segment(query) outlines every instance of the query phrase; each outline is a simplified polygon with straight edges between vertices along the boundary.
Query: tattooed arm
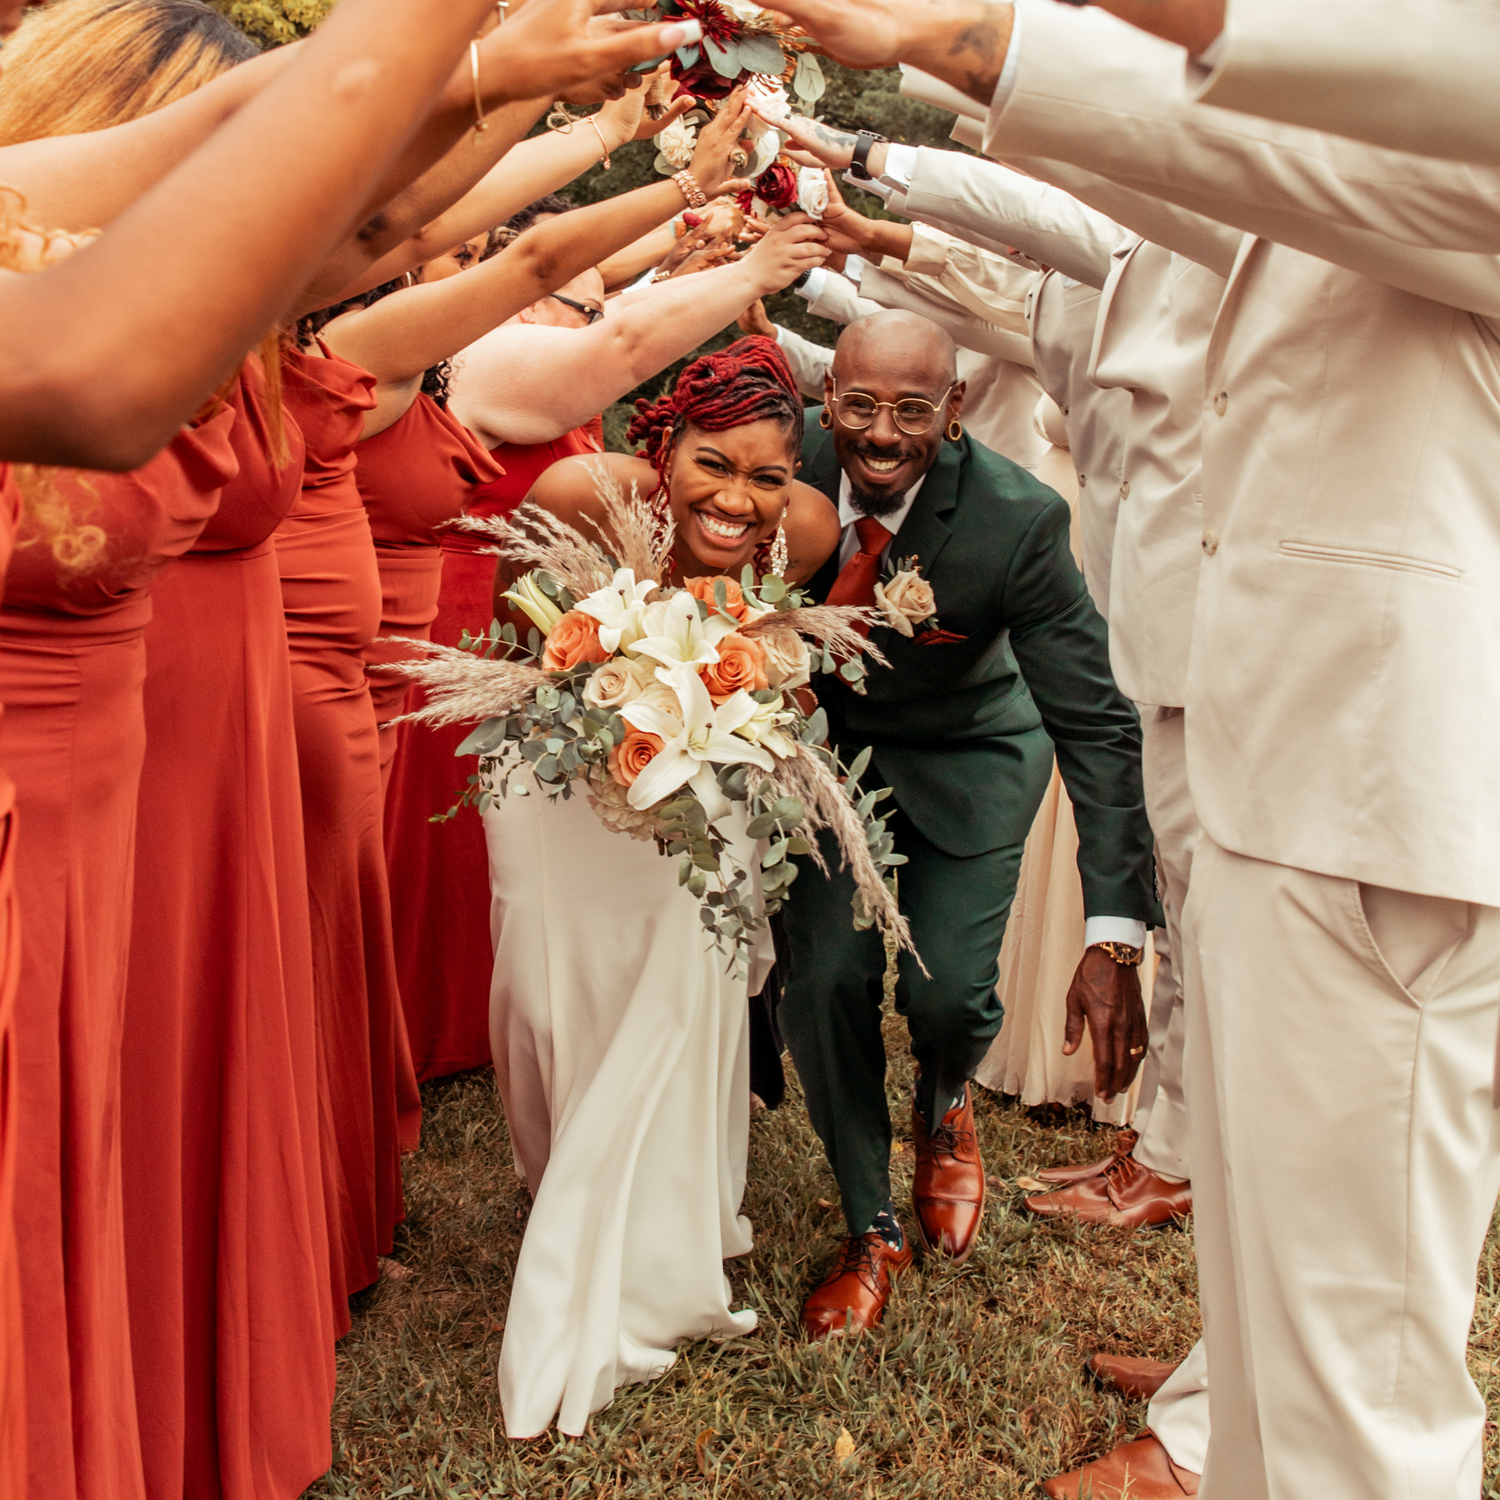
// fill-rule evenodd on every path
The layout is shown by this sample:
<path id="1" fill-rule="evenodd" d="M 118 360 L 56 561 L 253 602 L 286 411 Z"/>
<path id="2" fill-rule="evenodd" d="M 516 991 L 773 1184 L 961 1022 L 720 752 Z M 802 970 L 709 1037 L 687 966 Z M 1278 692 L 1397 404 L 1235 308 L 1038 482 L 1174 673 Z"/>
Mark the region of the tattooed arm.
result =
<path id="1" fill-rule="evenodd" d="M 904 62 L 944 80 L 987 107 L 996 88 L 1009 45 L 1014 13 L 1008 0 L 818 0 L 777 0 L 777 8 L 811 33 L 836 61 L 853 68 L 872 69 Z"/>

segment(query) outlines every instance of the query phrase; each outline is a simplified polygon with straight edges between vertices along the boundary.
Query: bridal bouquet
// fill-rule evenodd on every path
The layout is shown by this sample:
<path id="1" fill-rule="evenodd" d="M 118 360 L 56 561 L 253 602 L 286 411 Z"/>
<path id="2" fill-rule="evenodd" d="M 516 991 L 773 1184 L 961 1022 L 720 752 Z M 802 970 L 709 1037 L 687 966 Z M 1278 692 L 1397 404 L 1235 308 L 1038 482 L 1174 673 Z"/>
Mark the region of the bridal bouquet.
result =
<path id="1" fill-rule="evenodd" d="M 700 902 L 704 928 L 743 960 L 765 918 L 755 907 L 752 879 L 719 825 L 735 804 L 744 805 L 748 837 L 766 844 L 758 859 L 763 913 L 775 912 L 799 872 L 792 856 L 806 856 L 826 870 L 817 834 L 831 832 L 855 881 L 854 924 L 878 924 L 910 951 L 910 936 L 897 908 L 890 870 L 903 862 L 877 809 L 889 790 L 860 791 L 869 751 L 845 767 L 826 745 L 826 714 L 805 712 L 793 692 L 818 672 L 837 672 L 858 689 L 862 680 L 861 652 L 884 661 L 854 627 L 868 612 L 809 604 L 775 574 L 691 578 L 682 588 L 667 583 L 672 531 L 658 537 L 649 508 L 624 494 L 600 466 L 595 475 L 618 556 L 536 506 L 526 505 L 509 518 L 469 518 L 459 524 L 494 537 L 493 553 L 522 571 L 506 597 L 534 623 L 524 645 L 510 624 L 462 638 L 458 648 L 419 643 L 425 658 L 392 667 L 423 683 L 428 701 L 413 717 L 436 725 L 481 721 L 457 753 L 478 755 L 479 769 L 459 803 L 483 807 L 509 792 L 567 798 L 580 789 L 607 828 L 649 841 L 678 862 L 680 883 Z"/>

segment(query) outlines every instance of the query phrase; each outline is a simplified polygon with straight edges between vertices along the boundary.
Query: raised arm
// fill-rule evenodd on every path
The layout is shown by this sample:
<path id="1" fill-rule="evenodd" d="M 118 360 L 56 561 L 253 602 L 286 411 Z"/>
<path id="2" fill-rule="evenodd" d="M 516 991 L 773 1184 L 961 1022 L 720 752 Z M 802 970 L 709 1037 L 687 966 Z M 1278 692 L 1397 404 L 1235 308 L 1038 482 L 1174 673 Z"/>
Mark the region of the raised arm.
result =
<path id="1" fill-rule="evenodd" d="M 520 324 L 499 328 L 466 351 L 454 378 L 450 409 L 492 448 L 502 442 L 533 443 L 551 440 L 588 420 L 726 326 L 759 297 L 784 288 L 803 271 L 821 263 L 827 249 L 816 225 L 798 215 L 779 223 L 740 262 L 663 283 L 621 299 L 603 321 L 588 329 L 572 330 Z"/>
<path id="2" fill-rule="evenodd" d="M 557 217 L 533 227 L 500 254 L 464 275 L 407 290 L 329 322 L 322 335 L 332 350 L 374 374 L 381 386 L 396 386 L 418 380 L 424 370 L 462 350 L 500 324 L 680 210 L 685 195 L 676 181 L 668 179 Z M 702 130 L 691 168 L 703 191 L 711 195 L 730 177 L 732 156 L 747 113 L 737 96 L 731 96 L 719 116 Z"/>

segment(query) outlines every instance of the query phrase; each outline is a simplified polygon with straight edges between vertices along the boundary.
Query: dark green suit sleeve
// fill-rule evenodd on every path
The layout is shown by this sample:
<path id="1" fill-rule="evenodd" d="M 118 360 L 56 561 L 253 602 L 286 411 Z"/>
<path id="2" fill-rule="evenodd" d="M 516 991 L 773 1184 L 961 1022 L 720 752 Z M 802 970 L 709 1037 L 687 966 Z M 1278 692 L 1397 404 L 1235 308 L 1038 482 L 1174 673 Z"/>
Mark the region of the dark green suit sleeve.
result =
<path id="1" fill-rule="evenodd" d="M 1152 884 L 1152 834 L 1145 814 L 1141 769 L 1141 734 L 1137 711 L 1116 686 L 1109 663 L 1107 627 L 1091 600 L 1069 546 L 1070 511 L 1060 496 L 1042 508 L 1013 554 L 1000 586 L 999 612 L 1009 623 L 1011 649 L 1056 752 L 1058 766 L 1072 803 L 1080 840 L 1078 857 L 1086 914 L 1129 917 L 1152 923 L 1161 920 Z"/>

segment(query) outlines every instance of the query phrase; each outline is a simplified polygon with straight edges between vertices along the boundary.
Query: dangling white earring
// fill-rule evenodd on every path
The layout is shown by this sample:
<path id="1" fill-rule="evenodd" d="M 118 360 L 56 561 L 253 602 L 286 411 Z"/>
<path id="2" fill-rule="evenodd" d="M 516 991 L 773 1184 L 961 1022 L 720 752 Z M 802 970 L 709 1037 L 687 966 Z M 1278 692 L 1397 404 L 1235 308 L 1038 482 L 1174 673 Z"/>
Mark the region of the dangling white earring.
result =
<path id="1" fill-rule="evenodd" d="M 771 571 L 778 577 L 784 576 L 788 565 L 788 549 L 784 525 L 779 523 L 773 543 L 771 557 Z"/>

